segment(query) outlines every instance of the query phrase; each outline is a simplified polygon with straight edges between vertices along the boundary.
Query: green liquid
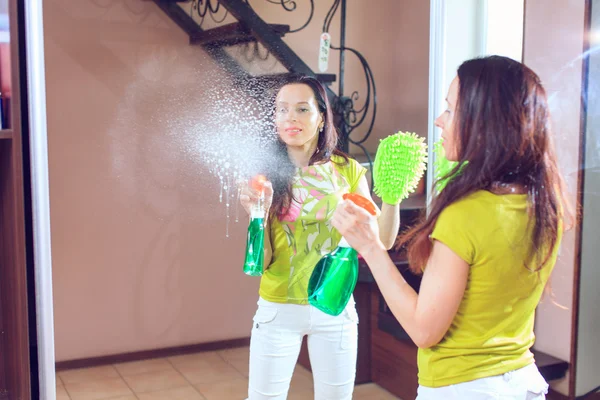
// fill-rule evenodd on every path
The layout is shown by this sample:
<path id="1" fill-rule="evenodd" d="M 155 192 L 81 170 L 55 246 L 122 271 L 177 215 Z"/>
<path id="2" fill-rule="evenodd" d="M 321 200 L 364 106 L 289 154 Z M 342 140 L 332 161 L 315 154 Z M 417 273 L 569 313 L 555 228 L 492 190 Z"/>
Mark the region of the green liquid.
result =
<path id="1" fill-rule="evenodd" d="M 261 276 L 263 272 L 264 260 L 264 218 L 251 218 L 248 228 L 247 242 L 245 260 L 243 270 L 245 274 L 252 276 Z"/>
<path id="2" fill-rule="evenodd" d="M 338 247 L 335 251 L 323 257 L 317 264 L 310 278 L 308 288 L 309 303 L 320 310 L 330 315 L 336 316 L 342 313 L 346 306 L 353 292 L 357 282 L 358 276 L 358 260 L 357 253 L 354 249 L 347 247 Z"/>

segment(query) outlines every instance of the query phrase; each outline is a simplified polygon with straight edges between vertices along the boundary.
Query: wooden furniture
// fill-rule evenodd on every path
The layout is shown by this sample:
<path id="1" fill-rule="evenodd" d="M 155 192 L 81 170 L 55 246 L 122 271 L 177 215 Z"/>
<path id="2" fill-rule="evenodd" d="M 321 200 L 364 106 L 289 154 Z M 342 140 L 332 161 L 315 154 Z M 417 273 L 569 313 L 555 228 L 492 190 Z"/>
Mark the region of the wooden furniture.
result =
<path id="1" fill-rule="evenodd" d="M 0 52 L 4 59 L 0 60 L 3 68 L 2 95 L 6 117 L 2 119 L 9 124 L 0 131 L 0 314 L 0 399 L 31 399 L 29 334 L 27 286 L 26 227 L 25 206 L 23 144 L 21 107 L 22 101 L 21 85 L 23 80 L 20 53 L 19 17 L 24 10 L 17 0 L 8 0 L 10 43 L 2 43 L 5 51 Z M 10 72 L 6 71 L 9 66 Z"/>
<path id="2" fill-rule="evenodd" d="M 394 335 L 388 332 L 397 322 L 393 316 L 389 318 L 379 290 L 374 289 L 372 293 L 371 326 L 373 327 L 371 333 L 372 365 L 372 381 L 402 399 L 415 399 L 417 392 L 417 346 L 407 337 L 400 339 L 401 335 Z"/>

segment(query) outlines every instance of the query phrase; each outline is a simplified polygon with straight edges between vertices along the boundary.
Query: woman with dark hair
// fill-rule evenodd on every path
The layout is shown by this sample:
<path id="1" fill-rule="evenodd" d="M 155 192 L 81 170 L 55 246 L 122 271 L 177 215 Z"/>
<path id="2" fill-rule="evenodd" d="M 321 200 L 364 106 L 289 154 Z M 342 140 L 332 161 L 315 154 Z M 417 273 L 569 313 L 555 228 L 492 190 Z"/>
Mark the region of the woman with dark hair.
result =
<path id="1" fill-rule="evenodd" d="M 530 349 L 534 342 L 533 330 L 535 310 L 555 263 L 562 235 L 565 205 L 562 195 L 563 184 L 556 165 L 550 130 L 550 118 L 545 91 L 538 76 L 523 64 L 504 57 L 493 56 L 464 62 L 450 86 L 447 98 L 448 109 L 434 121 L 441 130 L 446 157 L 458 165 L 444 178 L 449 182 L 432 200 L 428 217 L 402 236 L 402 243 L 408 244 L 408 255 L 411 271 L 424 274 L 418 294 L 404 280 L 390 259 L 377 235 L 377 223 L 367 213 L 347 202 L 341 204 L 334 215 L 333 224 L 366 260 L 392 312 L 418 347 L 419 386 L 418 399 L 544 399 L 548 386 L 538 371 Z"/>
<path id="2" fill-rule="evenodd" d="M 308 281 L 318 261 L 336 248 L 342 236 L 331 225 L 330 220 L 343 194 L 356 192 L 371 200 L 364 167 L 337 149 L 338 135 L 333 123 L 333 115 L 323 85 L 313 77 L 296 76 L 288 79 L 279 89 L 274 100 L 274 119 L 278 140 L 273 172 L 266 174 L 270 181 L 265 184 L 265 208 L 269 216 L 264 241 L 264 268 L 259 291 L 260 296 L 252 330 L 250 349 L 249 399 L 286 399 L 290 383 L 304 336 L 306 335 L 314 381 L 314 399 L 352 399 L 356 367 L 358 318 L 353 298 L 341 315 L 331 317 L 308 303 Z M 377 211 L 381 218 L 380 240 L 385 248 L 391 248 L 395 241 L 399 226 L 399 204 L 385 204 Z M 248 213 L 259 197 L 247 187 L 241 197 L 241 202 Z"/>

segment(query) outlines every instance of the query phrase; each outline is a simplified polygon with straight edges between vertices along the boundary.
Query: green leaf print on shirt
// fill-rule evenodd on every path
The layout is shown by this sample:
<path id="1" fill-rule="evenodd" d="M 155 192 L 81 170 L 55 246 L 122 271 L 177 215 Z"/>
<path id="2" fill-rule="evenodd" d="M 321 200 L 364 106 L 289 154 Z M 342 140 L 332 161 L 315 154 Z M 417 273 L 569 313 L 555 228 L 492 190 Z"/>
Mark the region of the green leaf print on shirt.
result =
<path id="1" fill-rule="evenodd" d="M 280 220 L 292 251 L 290 261 L 290 274 L 288 288 L 288 298 L 293 299 L 306 299 L 309 278 L 316 264 L 322 256 L 333 251 L 341 239 L 341 235 L 329 222 L 342 195 L 350 190 L 350 185 L 340 174 L 331 162 L 321 165 L 314 165 L 299 169 L 292 186 L 294 199 L 286 215 Z"/>

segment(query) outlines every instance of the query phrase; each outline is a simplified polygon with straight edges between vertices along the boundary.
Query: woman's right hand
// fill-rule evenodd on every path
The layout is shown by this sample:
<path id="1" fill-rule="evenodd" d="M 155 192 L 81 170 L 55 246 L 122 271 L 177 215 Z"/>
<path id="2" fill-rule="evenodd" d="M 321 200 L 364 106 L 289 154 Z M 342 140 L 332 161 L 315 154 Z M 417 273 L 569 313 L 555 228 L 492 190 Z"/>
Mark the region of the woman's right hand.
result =
<path id="1" fill-rule="evenodd" d="M 363 208 L 357 205 L 352 200 L 344 200 L 338 204 L 331 221 L 333 227 L 336 228 L 339 232 L 356 251 L 364 257 L 368 253 L 375 249 L 386 251 L 385 247 L 379 237 L 379 228 L 376 216 L 372 215 Z"/>
<path id="2" fill-rule="evenodd" d="M 260 192 L 252 187 L 248 182 L 242 184 L 240 196 L 240 202 L 243 207 L 248 214 L 251 215 L 251 210 L 256 207 L 259 201 L 260 197 Z M 268 215 L 272 202 L 273 194 L 273 190 L 272 185 L 270 181 L 265 181 L 263 188 L 263 194 L 264 198 L 263 203 L 263 210 L 265 211 L 265 215 Z"/>

